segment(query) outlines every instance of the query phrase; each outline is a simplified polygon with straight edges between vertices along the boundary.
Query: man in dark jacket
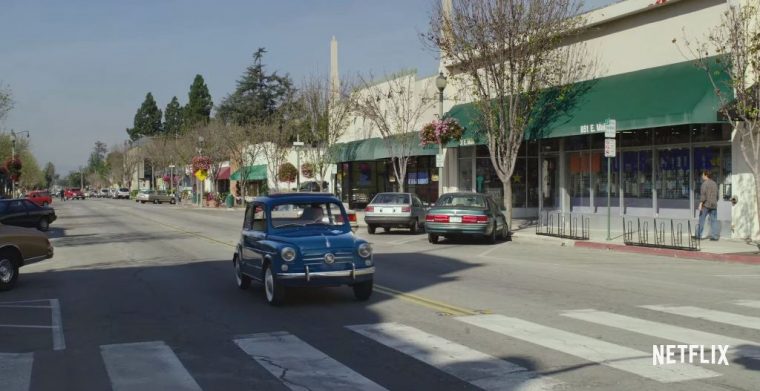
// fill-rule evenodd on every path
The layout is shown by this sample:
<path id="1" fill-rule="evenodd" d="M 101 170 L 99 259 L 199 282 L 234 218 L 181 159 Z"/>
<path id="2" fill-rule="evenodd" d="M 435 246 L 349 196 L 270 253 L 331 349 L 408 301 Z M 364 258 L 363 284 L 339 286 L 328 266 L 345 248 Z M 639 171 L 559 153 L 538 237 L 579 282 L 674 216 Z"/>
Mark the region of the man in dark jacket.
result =
<path id="1" fill-rule="evenodd" d="M 699 223 L 695 237 L 701 239 L 705 222 L 707 215 L 710 219 L 710 240 L 717 241 L 719 235 L 717 217 L 718 185 L 710 177 L 710 172 L 706 170 L 702 173 L 703 181 L 701 185 L 699 211 L 700 212 Z"/>

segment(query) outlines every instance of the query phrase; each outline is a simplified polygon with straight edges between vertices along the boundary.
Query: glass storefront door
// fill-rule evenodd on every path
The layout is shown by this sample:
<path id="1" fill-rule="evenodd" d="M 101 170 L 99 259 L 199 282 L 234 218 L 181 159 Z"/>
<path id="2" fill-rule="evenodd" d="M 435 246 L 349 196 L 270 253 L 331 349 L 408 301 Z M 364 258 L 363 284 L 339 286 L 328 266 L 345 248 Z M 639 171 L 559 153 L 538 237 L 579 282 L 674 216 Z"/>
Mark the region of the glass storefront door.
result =
<path id="1" fill-rule="evenodd" d="M 541 160 L 540 175 L 541 180 L 540 187 L 540 196 L 542 200 L 542 209 L 554 209 L 559 208 L 559 165 L 559 155 L 544 155 Z"/>

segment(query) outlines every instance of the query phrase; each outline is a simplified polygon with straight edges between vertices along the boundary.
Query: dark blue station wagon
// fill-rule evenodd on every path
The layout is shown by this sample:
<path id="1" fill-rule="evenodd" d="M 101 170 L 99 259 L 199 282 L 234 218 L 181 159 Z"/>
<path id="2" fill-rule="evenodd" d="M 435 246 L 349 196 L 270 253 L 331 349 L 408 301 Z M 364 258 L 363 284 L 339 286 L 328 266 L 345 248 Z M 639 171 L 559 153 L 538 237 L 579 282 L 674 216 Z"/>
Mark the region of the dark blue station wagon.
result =
<path id="1" fill-rule="evenodd" d="M 371 246 L 368 242 L 355 236 L 351 229 L 346 212 L 341 202 L 334 196 L 323 193 L 291 193 L 258 197 L 247 204 L 241 236 L 234 255 L 233 261 L 237 285 L 241 289 L 247 289 L 253 280 L 263 283 L 267 302 L 275 306 L 283 302 L 287 288 L 293 286 L 333 286 L 348 285 L 352 287 L 356 298 L 363 301 L 370 297 L 373 289 L 374 264 Z"/>

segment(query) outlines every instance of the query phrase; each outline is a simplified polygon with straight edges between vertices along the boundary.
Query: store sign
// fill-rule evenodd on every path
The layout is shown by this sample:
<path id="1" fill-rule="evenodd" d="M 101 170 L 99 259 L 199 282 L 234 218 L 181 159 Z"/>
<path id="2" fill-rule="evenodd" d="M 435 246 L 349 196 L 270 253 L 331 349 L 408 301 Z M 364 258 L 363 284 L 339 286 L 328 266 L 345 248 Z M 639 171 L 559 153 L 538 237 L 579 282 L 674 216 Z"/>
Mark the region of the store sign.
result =
<path id="1" fill-rule="evenodd" d="M 444 154 L 437 154 L 436 157 L 436 167 L 439 168 L 445 167 L 444 166 Z"/>
<path id="2" fill-rule="evenodd" d="M 464 138 L 459 141 L 459 145 L 462 146 L 466 146 L 475 145 L 475 139 L 473 138 Z"/>
<path id="3" fill-rule="evenodd" d="M 604 155 L 606 157 L 615 157 L 616 155 L 616 140 L 613 138 L 605 138 L 605 142 Z"/>
<path id="4" fill-rule="evenodd" d="M 616 124 L 616 120 L 612 119 L 609 119 L 605 121 L 600 123 L 583 125 L 580 126 L 580 133 L 583 134 L 600 133 L 604 132 L 606 137 L 610 138 L 615 137 L 615 133 L 617 129 Z"/>

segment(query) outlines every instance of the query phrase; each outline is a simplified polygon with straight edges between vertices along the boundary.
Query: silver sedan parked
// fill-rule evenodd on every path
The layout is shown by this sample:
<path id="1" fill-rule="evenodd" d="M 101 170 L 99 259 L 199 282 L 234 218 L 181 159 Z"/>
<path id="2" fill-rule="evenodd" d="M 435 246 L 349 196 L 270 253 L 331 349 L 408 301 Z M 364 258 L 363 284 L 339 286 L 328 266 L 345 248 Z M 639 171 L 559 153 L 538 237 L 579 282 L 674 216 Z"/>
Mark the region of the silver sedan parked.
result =
<path id="1" fill-rule="evenodd" d="M 409 193 L 378 193 L 365 209 L 365 220 L 370 234 L 374 234 L 377 227 L 381 227 L 387 232 L 396 227 L 407 228 L 413 233 L 424 227 L 426 213 L 426 209 L 423 203 L 415 194 Z"/>

